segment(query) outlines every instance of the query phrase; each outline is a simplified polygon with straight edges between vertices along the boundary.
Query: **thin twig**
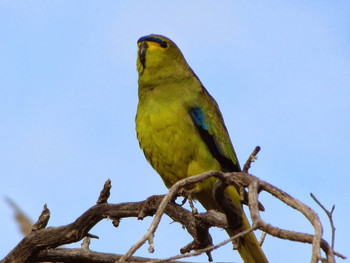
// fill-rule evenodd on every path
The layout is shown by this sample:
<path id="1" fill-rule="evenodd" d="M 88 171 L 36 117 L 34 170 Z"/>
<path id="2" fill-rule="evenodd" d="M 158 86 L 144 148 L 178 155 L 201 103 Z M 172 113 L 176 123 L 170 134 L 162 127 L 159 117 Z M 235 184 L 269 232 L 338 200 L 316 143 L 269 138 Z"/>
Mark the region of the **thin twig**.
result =
<path id="1" fill-rule="evenodd" d="M 32 228 L 32 232 L 42 229 L 43 229 L 47 226 L 50 216 L 50 211 L 47 207 L 47 204 L 45 204 L 42 212 L 37 221 L 33 226 Z"/>
<path id="2" fill-rule="evenodd" d="M 81 244 L 81 248 L 84 249 L 89 250 L 90 248 L 89 249 L 90 243 L 90 239 L 92 238 L 88 237 L 86 237 L 83 239 L 83 243 Z"/>
<path id="3" fill-rule="evenodd" d="M 260 146 L 256 146 L 256 147 L 246 162 L 243 168 L 242 172 L 248 173 L 249 168 L 250 170 L 251 164 L 251 163 L 255 161 L 257 159 L 257 155 L 261 149 L 261 147 Z"/>
<path id="4" fill-rule="evenodd" d="M 195 183 L 199 181 L 202 181 L 213 176 L 217 172 L 212 171 L 199 175 L 183 179 L 174 184 L 169 190 L 163 199 L 157 210 L 156 214 L 148 230 L 144 236 L 130 248 L 127 252 L 118 262 L 123 262 L 128 260 L 128 258 L 132 256 L 144 243 L 152 237 L 153 238 L 155 232 L 158 226 L 162 216 L 164 213 L 166 207 L 170 201 L 174 199 L 180 189 L 189 184 Z"/>
<path id="5" fill-rule="evenodd" d="M 178 190 L 188 184 L 193 184 L 211 177 L 216 177 L 222 180 L 228 180 L 232 182 L 232 184 L 241 185 L 244 187 L 255 188 L 255 190 L 251 189 L 249 192 L 249 206 L 253 223 L 261 230 L 277 237 L 295 241 L 311 243 L 313 245 L 312 256 L 312 262 L 316 262 L 319 258 L 319 251 L 320 245 L 327 255 L 328 262 L 334 262 L 334 256 L 327 242 L 322 239 L 322 226 L 316 213 L 310 208 L 298 200 L 279 189 L 251 175 L 244 173 L 224 173 L 216 171 L 210 171 L 199 175 L 183 179 L 174 184 L 162 201 L 161 205 L 158 209 L 155 217 L 148 231 L 143 238 L 138 241 L 127 253 L 120 261 L 124 261 L 136 251 L 149 237 L 149 235 L 153 235 L 159 223 L 161 217 L 168 202 L 174 197 Z M 268 192 L 283 202 L 303 213 L 313 225 L 315 229 L 315 234 L 313 235 L 280 229 L 264 222 L 259 215 L 258 201 L 257 199 L 258 193 L 262 190 Z"/>
<path id="6" fill-rule="evenodd" d="M 160 263 L 167 262 L 183 258 L 187 258 L 189 257 L 196 256 L 212 251 L 229 243 L 232 242 L 232 241 L 244 236 L 253 231 L 256 230 L 256 226 L 252 226 L 252 227 L 235 235 L 228 239 L 216 245 L 214 245 L 189 253 L 175 256 L 164 259 L 156 260 L 149 261 L 148 263 Z"/>
<path id="7" fill-rule="evenodd" d="M 262 247 L 263 244 L 267 235 L 267 233 L 266 232 L 262 232 L 259 242 L 260 247 Z"/>
<path id="8" fill-rule="evenodd" d="M 215 177 L 229 184 L 236 185 L 249 188 L 249 207 L 253 223 L 253 227 L 247 231 L 251 231 L 259 229 L 269 234 L 277 237 L 294 241 L 309 243 L 313 243 L 312 263 L 321 260 L 326 261 L 320 257 L 320 246 L 326 254 L 328 263 L 334 262 L 334 255 L 345 259 L 346 257 L 338 253 L 334 252 L 326 241 L 322 239 L 322 227 L 316 213 L 310 208 L 281 190 L 251 175 L 244 173 L 225 173 L 214 171 L 210 171 L 199 175 L 187 178 L 180 181 L 171 188 L 166 196 L 148 198 L 153 200 L 152 202 L 146 201 L 135 203 L 127 203 L 112 205 L 106 203 L 107 199 L 98 204 L 87 211 L 71 224 L 66 226 L 46 228 L 35 231 L 21 241 L 2 261 L 4 263 L 22 263 L 27 261 L 29 257 L 35 259 L 36 253 L 47 248 L 51 248 L 81 240 L 84 236 L 89 236 L 88 231 L 100 221 L 104 218 L 138 217 L 144 208 L 143 217 L 156 215 L 148 231 L 143 238 L 138 243 L 138 247 L 133 247 L 122 257 L 120 261 L 124 261 L 129 258 L 134 252 L 148 240 L 153 250 L 153 238 L 162 216 L 165 212 L 174 220 L 179 222 L 184 225 L 189 233 L 195 237 L 197 234 L 197 219 L 204 223 L 206 227 L 216 226 L 227 228 L 228 222 L 220 219 L 223 214 L 211 224 L 213 218 L 210 212 L 194 215 L 189 211 L 177 205 L 172 202 L 180 189 L 189 184 L 193 184 L 202 181 L 211 177 Z M 265 191 L 271 194 L 283 202 L 304 214 L 314 227 L 315 231 L 314 235 L 284 230 L 273 226 L 266 223 L 260 218 L 258 206 L 258 196 L 261 191 Z M 245 231 L 215 246 L 202 246 L 203 249 L 198 248 L 195 252 L 175 257 L 180 258 L 192 256 L 202 253 L 206 253 L 246 233 Z M 329 213 L 332 214 L 334 210 L 334 205 L 332 209 Z M 148 202 L 150 206 L 144 209 Z M 167 259 L 155 262 L 163 262 L 169 259 Z M 104 187 L 109 188 L 107 182 Z"/>
<path id="9" fill-rule="evenodd" d="M 327 216 L 330 222 L 332 232 L 331 237 L 331 249 L 334 250 L 335 234 L 335 229 L 333 221 L 333 213 L 335 209 L 335 205 L 333 205 L 331 211 L 328 211 L 315 196 L 311 193 L 310 194 L 310 195 L 317 204 L 323 209 Z"/>
<path id="10" fill-rule="evenodd" d="M 107 203 L 107 201 L 110 195 L 110 190 L 112 186 L 111 185 L 111 181 L 109 178 L 105 183 L 103 188 L 98 199 L 97 204 L 100 204 Z"/>
<path id="11" fill-rule="evenodd" d="M 55 249 L 50 249 L 42 250 L 35 258 L 34 262 L 45 262 L 49 263 L 56 262 L 69 262 L 74 263 L 72 262 L 78 263 L 82 262 L 87 263 L 113 263 L 118 260 L 119 260 L 122 255 L 118 254 L 106 253 L 100 252 L 96 252 L 79 248 L 71 249 L 67 249 L 57 248 Z M 131 257 L 129 262 L 148 262 L 155 259 L 150 258 L 140 257 Z M 173 261 L 167 263 L 184 263 L 186 262 Z"/>
<path id="12" fill-rule="evenodd" d="M 268 229 L 268 224 L 263 221 L 260 217 L 258 207 L 257 196 L 260 190 L 264 190 L 270 193 L 275 196 L 278 196 L 280 200 L 299 211 L 308 219 L 315 229 L 313 238 L 312 239 L 312 251 L 311 262 L 314 263 L 318 262 L 319 256 L 320 245 L 322 238 L 322 233 L 323 231 L 322 226 L 316 213 L 310 208 L 296 199 L 284 192 L 275 187 L 273 187 L 269 184 L 264 182 L 263 184 L 261 180 L 253 180 L 249 185 L 249 206 L 253 222 L 256 222 L 259 226 L 263 226 L 263 230 L 268 233 L 270 232 L 271 226 Z M 285 235 L 288 232 L 284 231 Z M 283 231 L 280 228 L 279 231 Z"/>

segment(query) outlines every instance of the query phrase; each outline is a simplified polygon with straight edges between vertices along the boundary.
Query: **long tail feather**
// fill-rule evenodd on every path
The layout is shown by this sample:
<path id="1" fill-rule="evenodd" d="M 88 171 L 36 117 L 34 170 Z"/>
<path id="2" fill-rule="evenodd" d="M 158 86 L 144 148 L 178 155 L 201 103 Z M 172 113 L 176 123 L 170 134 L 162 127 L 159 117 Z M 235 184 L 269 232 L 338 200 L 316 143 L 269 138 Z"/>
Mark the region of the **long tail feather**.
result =
<path id="1" fill-rule="evenodd" d="M 269 263 L 261 248 L 253 232 L 251 232 L 239 239 L 238 246 L 238 251 L 241 257 L 245 263 Z M 242 231 L 247 230 L 251 227 L 247 219 L 243 210 L 237 190 L 232 186 L 231 186 L 226 189 L 226 193 L 230 198 L 235 206 L 241 211 L 241 215 L 243 220 Z M 201 191 L 196 197 L 201 204 L 208 210 L 213 209 L 218 211 L 222 210 L 216 202 L 212 196 L 212 193 L 205 191 Z M 229 236 L 234 236 L 238 232 L 228 229 L 226 230 Z"/>

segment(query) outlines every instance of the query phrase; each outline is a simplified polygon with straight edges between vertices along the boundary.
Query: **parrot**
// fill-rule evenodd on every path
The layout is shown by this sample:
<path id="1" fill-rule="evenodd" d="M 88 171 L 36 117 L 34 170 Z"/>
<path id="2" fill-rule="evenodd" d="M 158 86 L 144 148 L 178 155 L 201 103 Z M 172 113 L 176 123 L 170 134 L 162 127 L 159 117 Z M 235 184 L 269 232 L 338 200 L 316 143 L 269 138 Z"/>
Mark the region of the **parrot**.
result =
<path id="1" fill-rule="evenodd" d="M 185 59 L 181 51 L 173 41 L 163 35 L 151 34 L 140 38 L 137 42 L 138 50 L 137 60 L 138 82 L 138 104 L 135 120 L 137 138 L 147 160 L 161 177 L 166 187 L 169 188 L 179 180 L 213 170 L 225 172 L 238 172 L 242 171 L 218 105 L 202 84 Z M 239 240 L 237 249 L 244 262 L 251 263 L 264 263 L 268 261 L 252 231 Z M 194 185 L 192 190 L 194 199 L 198 200 L 206 210 L 214 210 L 221 211 L 221 207 L 215 200 L 213 196 L 213 186 L 217 179 L 210 178 Z M 225 193 L 230 199 L 234 206 L 240 211 L 243 221 L 242 230 L 248 230 L 250 226 L 243 210 L 239 190 L 233 186 L 229 186 L 225 189 Z M 231 236 L 237 233 L 227 228 L 227 232 Z"/>

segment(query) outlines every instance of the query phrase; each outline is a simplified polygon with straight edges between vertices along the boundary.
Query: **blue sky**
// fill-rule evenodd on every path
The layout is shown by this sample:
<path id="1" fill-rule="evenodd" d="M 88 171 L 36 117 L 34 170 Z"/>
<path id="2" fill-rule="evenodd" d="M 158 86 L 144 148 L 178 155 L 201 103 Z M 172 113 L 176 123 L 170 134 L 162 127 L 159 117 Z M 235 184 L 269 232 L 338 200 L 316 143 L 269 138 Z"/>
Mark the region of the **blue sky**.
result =
<path id="1" fill-rule="evenodd" d="M 330 242 L 330 228 L 326 217 L 309 196 L 310 191 L 329 209 L 335 203 L 334 221 L 336 225 L 336 251 L 348 253 L 349 186 L 348 151 L 350 144 L 350 1 L 271 1 L 267 2 L 225 1 L 178 1 L 174 2 L 152 1 L 26 1 L 5 0 L 0 2 L 0 172 L 1 176 L 0 197 L 9 196 L 35 221 L 46 202 L 51 212 L 50 226 L 59 226 L 70 223 L 95 203 L 105 180 L 112 179 L 111 203 L 142 200 L 151 195 L 165 193 L 166 189 L 161 180 L 146 161 L 138 146 L 134 126 L 137 101 L 136 42 L 139 37 L 152 33 L 162 34 L 170 38 L 179 46 L 190 65 L 219 104 L 239 159 L 242 165 L 256 145 L 263 147 L 250 172 L 284 190 L 317 210 L 324 226 L 324 237 Z M 102 221 L 90 232 L 101 237 L 90 244 L 92 250 L 123 253 L 144 234 L 151 220 L 124 219 L 116 230 L 109 221 Z M 155 254 L 148 254 L 146 245 L 136 255 L 160 258 L 177 254 L 179 249 L 191 241 L 187 233 L 164 217 L 155 237 Z M 293 210 L 264 194 L 260 197 L 267 211 L 262 215 L 267 222 L 296 231 L 313 232 L 310 224 Z M 311 246 L 267 237 L 263 248 L 271 262 L 309 262 Z M 13 212 L 3 199 L 0 203 L 2 236 L 0 258 L 4 257 L 22 238 L 13 217 Z M 215 261 L 231 260 L 241 262 L 240 257 L 228 246 L 212 253 Z M 226 238 L 224 231 L 212 229 L 215 244 Z M 191 261 L 206 261 L 206 256 L 201 256 Z"/>

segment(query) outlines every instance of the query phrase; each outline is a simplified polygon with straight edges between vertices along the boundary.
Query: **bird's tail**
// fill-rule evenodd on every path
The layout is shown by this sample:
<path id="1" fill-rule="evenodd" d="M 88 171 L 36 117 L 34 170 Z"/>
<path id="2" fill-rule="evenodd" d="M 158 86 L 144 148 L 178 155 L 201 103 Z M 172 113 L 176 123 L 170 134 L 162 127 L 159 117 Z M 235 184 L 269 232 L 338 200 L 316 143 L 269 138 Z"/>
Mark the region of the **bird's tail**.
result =
<path id="1" fill-rule="evenodd" d="M 246 263 L 268 263 L 268 261 L 263 252 L 260 245 L 257 240 L 253 232 L 249 232 L 248 234 L 243 237 L 239 239 L 238 246 L 238 253 L 239 251 L 241 257 L 244 261 Z M 250 229 L 250 225 L 242 209 L 242 214 L 243 222 L 242 231 Z M 227 233 L 231 236 L 232 236 L 238 233 L 234 232 L 229 229 L 228 228 Z"/>
<path id="2" fill-rule="evenodd" d="M 238 246 L 238 251 L 241 257 L 245 263 L 268 263 L 268 261 L 262 250 L 260 245 L 257 240 L 253 232 L 249 232 L 248 234 L 243 237 L 239 239 Z M 239 195 L 237 191 L 232 185 L 226 188 L 226 193 L 230 198 L 233 204 L 242 212 L 241 215 L 243 220 L 242 231 L 248 230 L 251 227 L 246 217 L 241 204 Z M 202 193 L 204 194 L 200 194 L 196 197 L 200 202 L 207 210 L 212 209 L 220 211 L 222 210 L 213 198 L 207 198 L 211 195 L 207 193 L 206 194 Z M 230 229 L 225 230 L 231 237 L 237 234 L 237 232 Z"/>

